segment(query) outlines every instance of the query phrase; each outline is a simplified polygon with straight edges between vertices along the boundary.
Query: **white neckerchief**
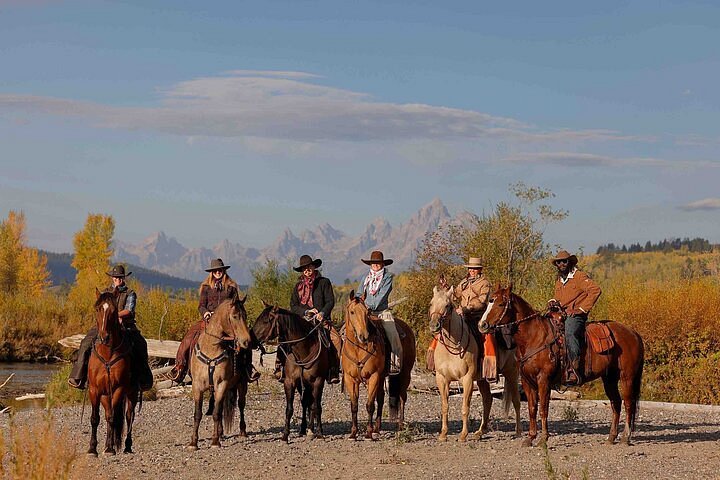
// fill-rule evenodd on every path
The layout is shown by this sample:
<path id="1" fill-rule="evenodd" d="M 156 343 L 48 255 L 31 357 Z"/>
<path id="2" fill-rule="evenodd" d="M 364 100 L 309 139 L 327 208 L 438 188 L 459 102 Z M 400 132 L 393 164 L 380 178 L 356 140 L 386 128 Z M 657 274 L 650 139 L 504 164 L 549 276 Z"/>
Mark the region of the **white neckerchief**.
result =
<path id="1" fill-rule="evenodd" d="M 375 295 L 377 292 L 382 281 L 386 269 L 384 268 L 376 272 L 377 271 L 370 270 L 369 274 L 366 277 L 363 286 L 363 288 L 368 290 L 371 295 Z"/>
<path id="2" fill-rule="evenodd" d="M 577 267 L 575 267 L 568 273 L 567 277 L 564 278 L 563 279 L 561 275 L 560 279 L 563 285 L 565 285 L 569 280 L 573 278 L 576 271 L 577 271 Z"/>

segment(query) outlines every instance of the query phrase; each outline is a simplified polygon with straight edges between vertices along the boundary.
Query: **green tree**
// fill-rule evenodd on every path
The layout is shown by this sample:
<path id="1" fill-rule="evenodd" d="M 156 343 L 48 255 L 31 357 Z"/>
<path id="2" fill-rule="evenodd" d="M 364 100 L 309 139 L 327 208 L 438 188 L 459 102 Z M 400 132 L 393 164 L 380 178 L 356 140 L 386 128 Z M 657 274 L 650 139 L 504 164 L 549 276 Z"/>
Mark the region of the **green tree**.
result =
<path id="1" fill-rule="evenodd" d="M 284 268 L 281 268 L 276 260 L 267 260 L 265 264 L 258 267 L 252 270 L 253 282 L 249 289 L 246 307 L 248 314 L 248 320 L 251 324 L 262 311 L 263 307 L 262 302 L 264 301 L 269 304 L 277 305 L 284 308 L 289 308 L 290 298 L 294 287 L 297 281 L 298 274 L 292 270 L 289 264 Z"/>

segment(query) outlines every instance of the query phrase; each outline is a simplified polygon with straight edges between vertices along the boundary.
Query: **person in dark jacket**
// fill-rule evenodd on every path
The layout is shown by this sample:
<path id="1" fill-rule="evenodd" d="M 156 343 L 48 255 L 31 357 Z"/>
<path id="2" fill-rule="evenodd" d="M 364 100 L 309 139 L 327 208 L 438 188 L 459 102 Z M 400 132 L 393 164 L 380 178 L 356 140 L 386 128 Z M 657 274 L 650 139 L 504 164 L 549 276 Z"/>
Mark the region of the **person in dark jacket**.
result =
<path id="1" fill-rule="evenodd" d="M 148 356 L 147 343 L 137 326 L 135 320 L 135 310 L 137 294 L 125 284 L 125 277 L 130 276 L 132 272 L 125 272 L 124 265 L 116 265 L 106 274 L 112 278 L 112 285 L 104 291 L 110 292 L 117 291 L 118 314 L 124 334 L 129 336 L 132 345 L 131 362 L 131 371 L 134 378 L 142 390 L 149 390 L 153 384 L 153 376 L 148 363 Z M 89 359 L 93 345 L 97 337 L 97 327 L 93 326 L 81 343 L 72 369 L 68 379 L 69 385 L 75 388 L 84 389 L 87 380 Z"/>
<path id="2" fill-rule="evenodd" d="M 239 295 L 239 289 L 237 283 L 226 273 L 230 266 L 224 265 L 223 260 L 218 258 L 211 261 L 210 267 L 204 271 L 210 273 L 202 283 L 199 290 L 200 297 L 198 309 L 202 319 L 191 327 L 184 337 L 177 351 L 175 365 L 169 375 L 172 380 L 178 383 L 182 382 L 189 366 L 189 355 L 196 342 L 216 308 L 225 300 Z M 252 352 L 244 348 L 241 353 L 240 363 L 245 366 L 249 381 L 255 381 L 260 377 L 260 373 L 255 369 L 252 363 Z"/>
<path id="3" fill-rule="evenodd" d="M 330 368 L 327 383 L 339 383 L 339 344 L 339 335 L 332 327 L 331 314 L 335 304 L 335 299 L 332 285 L 329 279 L 322 276 L 318 270 L 322 263 L 322 259 L 313 259 L 308 255 L 301 255 L 299 265 L 293 269 L 302 274 L 292 292 L 290 302 L 290 308 L 292 312 L 311 321 L 323 323 L 325 327 L 326 339 L 330 349 Z M 276 359 L 275 374 L 282 382 L 284 373 L 283 367 L 285 360 L 282 350 L 278 350 L 278 355 Z"/>

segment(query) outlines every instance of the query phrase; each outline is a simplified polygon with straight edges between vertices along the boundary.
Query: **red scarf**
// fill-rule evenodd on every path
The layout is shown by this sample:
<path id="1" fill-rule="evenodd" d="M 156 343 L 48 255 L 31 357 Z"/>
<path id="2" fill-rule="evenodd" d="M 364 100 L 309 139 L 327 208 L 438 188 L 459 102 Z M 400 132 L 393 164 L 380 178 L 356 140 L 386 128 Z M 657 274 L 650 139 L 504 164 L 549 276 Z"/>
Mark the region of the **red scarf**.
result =
<path id="1" fill-rule="evenodd" d="M 317 276 L 315 272 L 309 277 L 302 275 L 301 280 L 298 284 L 297 289 L 299 296 L 300 302 L 302 305 L 306 305 L 313 309 L 313 301 L 312 297 L 313 287 L 314 282 Z"/>

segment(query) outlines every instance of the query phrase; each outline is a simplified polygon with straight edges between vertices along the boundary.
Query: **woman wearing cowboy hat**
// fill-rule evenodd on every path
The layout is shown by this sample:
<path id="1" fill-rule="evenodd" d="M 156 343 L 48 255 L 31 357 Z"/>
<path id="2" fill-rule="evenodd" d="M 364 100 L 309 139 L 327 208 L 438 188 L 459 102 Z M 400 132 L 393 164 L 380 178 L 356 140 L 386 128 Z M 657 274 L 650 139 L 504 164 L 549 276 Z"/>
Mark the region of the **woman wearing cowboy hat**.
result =
<path id="1" fill-rule="evenodd" d="M 130 337 L 132 345 L 132 372 L 142 390 L 147 390 L 151 388 L 153 383 L 153 376 L 148 364 L 148 358 L 147 343 L 136 325 L 135 318 L 135 307 L 137 299 L 136 293 L 126 285 L 125 280 L 133 272 L 126 272 L 124 266 L 117 264 L 107 274 L 112 280 L 112 285 L 104 291 L 109 292 L 116 292 L 117 296 L 118 316 L 123 327 Z M 97 327 L 92 327 L 81 343 L 77 353 L 77 357 L 68 379 L 68 384 L 75 388 L 83 389 L 87 380 L 88 364 L 92 346 L 97 336 Z"/>
<path id="2" fill-rule="evenodd" d="M 588 275 L 577 268 L 578 258 L 563 249 L 550 261 L 556 266 L 558 274 L 555 286 L 554 298 L 548 302 L 550 309 L 561 309 L 567 316 L 565 322 L 565 335 L 569 365 L 566 385 L 571 386 L 580 385 L 583 381 L 581 360 L 585 334 L 585 325 L 590 311 L 594 306 L 601 294 L 601 289 Z"/>
<path id="3" fill-rule="evenodd" d="M 190 352 L 214 311 L 223 301 L 238 295 L 239 291 L 238 284 L 226 273 L 230 266 L 224 264 L 221 258 L 211 260 L 210 267 L 204 270 L 209 274 L 199 287 L 200 299 L 198 309 L 202 320 L 190 327 L 183 339 L 176 354 L 176 363 L 169 375 L 172 380 L 179 383 L 183 380 L 187 372 Z M 247 374 L 250 381 L 257 380 L 260 375 L 252 364 L 252 355 L 250 350 L 243 350 L 241 361 L 247 368 Z"/>
<path id="4" fill-rule="evenodd" d="M 370 266 L 370 270 L 359 284 L 355 297 L 360 298 L 365 297 L 365 304 L 371 312 L 380 318 L 391 348 L 389 375 L 396 375 L 401 372 L 402 346 L 392 313 L 388 306 L 388 299 L 393 287 L 393 276 L 385 267 L 393 263 L 393 259 L 385 259 L 382 251 L 373 251 L 369 260 L 361 259 L 362 262 Z"/>

